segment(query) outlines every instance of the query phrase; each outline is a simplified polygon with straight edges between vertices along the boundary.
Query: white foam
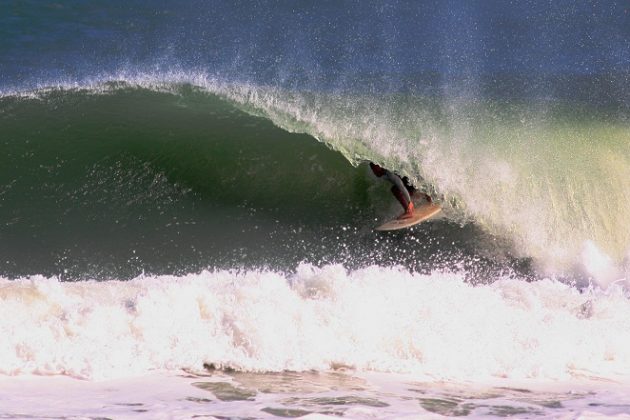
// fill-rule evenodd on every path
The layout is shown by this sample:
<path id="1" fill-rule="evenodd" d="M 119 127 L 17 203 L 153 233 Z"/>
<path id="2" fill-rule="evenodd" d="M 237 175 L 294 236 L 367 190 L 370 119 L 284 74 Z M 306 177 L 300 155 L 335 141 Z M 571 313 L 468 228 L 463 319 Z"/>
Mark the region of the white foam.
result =
<path id="1" fill-rule="evenodd" d="M 299 418 L 312 419 L 332 419 L 341 416 L 355 419 L 433 419 L 444 416 L 465 416 L 475 419 L 502 416 L 557 418 L 624 418 L 629 400 L 628 385 L 586 381 L 573 381 L 569 383 L 539 383 L 535 381 L 513 382 L 501 379 L 492 384 L 464 384 L 439 382 L 423 383 L 408 375 L 365 373 L 303 373 L 230 375 L 222 373 L 197 375 L 181 372 L 155 372 L 142 377 L 93 382 L 63 377 L 26 376 L 17 378 L 0 377 L 0 417 L 9 419 L 62 417 L 67 418 L 130 418 L 139 419 L 204 417 L 213 418 L 266 418 L 271 409 L 279 413 L 295 410 L 292 414 L 307 414 Z"/>
<path id="2" fill-rule="evenodd" d="M 585 270 L 600 286 L 605 288 L 610 286 L 612 283 L 623 280 L 623 274 L 621 270 L 608 255 L 603 252 L 591 241 L 586 241 L 583 246 L 582 254 L 581 258 L 582 264 Z"/>
<path id="3" fill-rule="evenodd" d="M 53 278 L 34 277 L 0 282 L 0 374 L 59 374 L 96 379 L 141 375 L 154 370 L 191 368 L 200 369 L 205 362 L 246 371 L 323 370 L 338 366 L 350 366 L 359 370 L 406 373 L 437 379 L 478 380 L 500 377 L 513 378 L 564 379 L 582 375 L 609 377 L 627 372 L 630 361 L 630 304 L 620 288 L 582 292 L 553 280 L 530 283 L 517 279 L 499 279 L 491 285 L 470 286 L 460 275 L 445 273 L 422 275 L 395 268 L 371 267 L 348 272 L 341 266 L 314 267 L 302 264 L 294 275 L 265 271 L 216 271 L 177 277 L 168 276 L 140 278 L 126 282 L 113 281 L 65 283 Z"/>

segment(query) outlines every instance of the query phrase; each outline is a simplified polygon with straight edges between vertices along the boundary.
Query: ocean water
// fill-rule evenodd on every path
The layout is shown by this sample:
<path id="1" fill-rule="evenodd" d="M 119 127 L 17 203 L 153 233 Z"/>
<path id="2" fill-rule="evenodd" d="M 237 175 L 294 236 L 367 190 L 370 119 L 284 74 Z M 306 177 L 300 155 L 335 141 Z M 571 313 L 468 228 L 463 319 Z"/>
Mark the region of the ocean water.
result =
<path id="1" fill-rule="evenodd" d="M 630 417 L 630 72 L 630 7 L 623 2 L 472 1 L 314 2 L 254 1 L 7 1 L 0 3 L 0 414 L 1 418 L 434 418 L 442 416 L 542 418 Z M 404 175 L 443 206 L 441 215 L 408 230 L 380 234 L 372 229 L 401 212 L 387 185 L 370 174 L 369 160 Z"/>

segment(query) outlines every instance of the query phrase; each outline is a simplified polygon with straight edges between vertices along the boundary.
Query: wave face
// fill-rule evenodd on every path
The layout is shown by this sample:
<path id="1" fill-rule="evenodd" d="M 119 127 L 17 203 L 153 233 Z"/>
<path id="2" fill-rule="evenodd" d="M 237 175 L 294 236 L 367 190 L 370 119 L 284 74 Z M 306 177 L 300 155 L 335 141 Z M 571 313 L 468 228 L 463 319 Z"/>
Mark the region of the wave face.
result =
<path id="1" fill-rule="evenodd" d="M 56 88 L 0 98 L 3 137 L 8 151 L 2 158 L 2 194 L 7 223 L 3 231 L 4 275 L 12 277 L 34 274 L 64 275 L 68 278 L 129 278 L 143 273 L 184 273 L 209 267 L 270 267 L 290 270 L 301 261 L 360 265 L 399 263 L 417 271 L 476 264 L 481 282 L 489 271 L 513 270 L 531 276 L 533 267 L 541 273 L 578 277 L 585 273 L 604 284 L 624 277 L 623 264 L 630 242 L 625 222 L 630 216 L 629 186 L 630 156 L 625 119 L 557 103 L 536 107 L 507 102 L 455 102 L 413 95 L 364 95 L 300 92 L 247 84 L 226 83 L 200 74 L 168 74 L 168 82 L 152 74 L 122 82 L 91 85 L 81 89 Z M 396 206 L 386 188 L 369 174 L 362 161 L 376 161 L 403 174 L 443 203 L 446 218 L 413 232 L 383 237 L 370 230 L 379 221 L 396 214 Z M 273 247 L 258 246 L 271 239 Z M 596 200 L 597 192 L 608 199 Z"/>
<path id="2" fill-rule="evenodd" d="M 2 129 L 8 151 L 1 159 L 3 211 L 7 221 L 2 232 L 3 275 L 13 278 L 33 274 L 57 275 L 65 279 L 123 279 L 145 274 L 182 274 L 207 268 L 246 268 L 265 267 L 292 271 L 299 262 L 342 263 L 352 267 L 375 264 L 402 264 L 411 269 L 423 271 L 475 264 L 476 281 L 488 281 L 488 272 L 529 271 L 527 260 L 516 258 L 508 241 L 497 241 L 475 225 L 461 225 L 447 219 L 426 226 L 423 230 L 383 236 L 371 230 L 379 222 L 400 212 L 386 187 L 376 182 L 364 165 L 356 169 L 344 158 L 311 137 L 287 132 L 267 120 L 238 110 L 235 103 L 188 85 L 169 84 L 144 88 L 117 83 L 86 90 L 52 90 L 29 98 L 10 96 L 0 99 L 0 108 L 4 111 Z"/>
<path id="3" fill-rule="evenodd" d="M 364 160 L 376 161 L 409 177 L 417 184 L 428 183 L 452 209 L 457 218 L 472 219 L 496 235 L 509 237 L 523 254 L 537 258 L 541 268 L 557 272 L 586 259 L 599 257 L 620 263 L 630 255 L 630 230 L 625 226 L 630 214 L 630 133 L 625 112 L 620 108 L 602 110 L 582 104 L 559 101 L 538 101 L 526 103 L 502 100 L 431 98 L 401 95 L 374 96 L 370 95 L 307 94 L 239 86 L 226 88 L 227 96 L 261 113 L 289 131 L 305 131 L 325 141 L 354 163 Z M 602 200 L 593 197 L 600 192 Z"/>

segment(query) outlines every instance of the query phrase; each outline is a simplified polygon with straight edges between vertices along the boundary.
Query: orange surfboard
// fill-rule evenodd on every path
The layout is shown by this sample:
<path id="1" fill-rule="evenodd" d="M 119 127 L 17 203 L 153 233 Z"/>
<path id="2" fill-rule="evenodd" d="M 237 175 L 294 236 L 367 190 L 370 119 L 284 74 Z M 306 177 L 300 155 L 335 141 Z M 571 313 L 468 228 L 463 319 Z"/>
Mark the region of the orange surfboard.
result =
<path id="1" fill-rule="evenodd" d="M 397 230 L 410 227 L 415 225 L 433 216 L 441 211 L 441 207 L 439 205 L 432 203 L 425 203 L 415 208 L 415 209 L 412 217 L 403 219 L 395 219 L 385 223 L 375 228 L 376 231 L 388 231 Z"/>

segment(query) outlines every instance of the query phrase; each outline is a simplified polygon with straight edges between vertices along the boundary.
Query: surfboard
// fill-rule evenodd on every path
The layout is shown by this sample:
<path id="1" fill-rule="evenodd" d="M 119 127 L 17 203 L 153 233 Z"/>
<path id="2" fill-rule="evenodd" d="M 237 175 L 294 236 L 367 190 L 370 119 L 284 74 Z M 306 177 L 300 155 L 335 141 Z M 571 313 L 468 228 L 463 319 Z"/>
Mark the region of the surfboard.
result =
<path id="1" fill-rule="evenodd" d="M 439 205 L 432 203 L 425 203 L 415 208 L 415 209 L 412 217 L 403 219 L 395 219 L 385 223 L 375 228 L 376 231 L 388 231 L 397 230 L 413 226 L 433 216 L 441 211 L 441 207 Z"/>

